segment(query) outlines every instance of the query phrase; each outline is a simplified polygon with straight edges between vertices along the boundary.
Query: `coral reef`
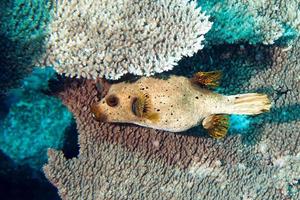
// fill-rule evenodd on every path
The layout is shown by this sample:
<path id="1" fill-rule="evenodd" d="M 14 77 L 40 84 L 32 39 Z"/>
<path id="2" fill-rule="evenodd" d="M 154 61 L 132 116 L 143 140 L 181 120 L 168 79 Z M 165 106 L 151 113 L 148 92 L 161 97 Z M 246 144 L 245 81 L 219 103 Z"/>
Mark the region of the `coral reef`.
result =
<path id="1" fill-rule="evenodd" d="M 73 76 L 92 77 L 103 76 L 107 78 L 117 79 L 125 73 L 144 74 L 151 74 L 171 69 L 182 56 L 189 56 L 198 50 L 202 48 L 203 35 L 210 29 L 211 23 L 207 21 L 207 17 L 200 13 L 194 2 L 188 4 L 185 0 L 153 2 L 149 4 L 145 1 L 131 1 L 135 6 L 130 5 L 128 10 L 128 2 L 123 0 L 119 2 L 105 1 L 70 1 L 34 0 L 30 1 L 18 0 L 11 1 L 3 0 L 0 4 L 0 53 L 0 93 L 4 93 L 10 88 L 16 87 L 21 79 L 30 73 L 37 59 L 42 66 L 53 64 L 58 71 Z M 208 1 L 198 0 L 198 4 L 205 12 L 211 16 L 210 20 L 214 22 L 212 28 L 206 36 L 208 44 L 216 44 L 246 42 L 253 44 L 261 43 L 268 44 L 276 43 L 281 44 L 287 44 L 299 34 L 300 20 L 299 2 L 295 0 L 290 1 L 284 0 L 277 1 L 273 0 L 255 1 L 219 0 Z M 51 24 L 52 31 L 46 43 L 45 36 L 51 16 L 51 12 L 55 15 L 54 20 Z M 130 31 L 131 39 L 125 38 L 124 31 Z M 66 31 L 70 31 L 71 40 L 66 40 Z M 77 27 L 83 24 L 81 29 L 72 29 L 73 25 Z M 74 11 L 81 16 L 69 15 Z M 164 11 L 170 15 L 158 15 Z M 91 14 L 86 14 L 88 9 Z M 127 12 L 121 12 L 123 8 Z M 91 23 L 86 23 L 89 19 Z M 190 10 L 193 12 L 184 12 Z"/>
<path id="2" fill-rule="evenodd" d="M 75 115 L 79 134 L 80 151 L 78 157 L 69 158 L 74 152 L 63 153 L 61 149 L 63 144 L 64 131 L 70 123 L 71 115 L 59 101 L 40 92 L 48 87 L 46 83 L 52 72 L 45 76 L 37 71 L 33 73 L 37 76 L 24 79 L 22 89 L 17 89 L 8 96 L 11 109 L 9 113 L 1 124 L 0 149 L 18 164 L 39 168 L 46 160 L 46 147 L 56 148 L 48 151 L 49 159 L 44 168 L 46 176 L 58 189 L 60 196 L 64 199 L 243 199 L 300 199 L 300 90 L 300 41 L 298 37 L 300 28 L 300 4 L 298 0 L 254 0 L 250 1 L 232 0 L 198 0 L 198 5 L 193 1 L 181 0 L 141 1 L 135 0 L 129 1 L 53 0 L 1 0 L 0 6 L 0 95 L 16 85 L 21 79 L 32 71 L 35 61 L 39 60 L 41 65 L 53 65 L 58 72 L 73 76 L 87 78 L 95 78 L 99 76 L 116 79 L 127 73 L 148 75 L 172 69 L 183 56 L 190 56 L 203 47 L 204 41 L 212 47 L 208 49 L 204 49 L 189 59 L 183 59 L 171 73 L 189 76 L 199 70 L 223 69 L 224 73 L 223 81 L 217 91 L 228 94 L 251 92 L 261 92 L 269 94 L 273 102 L 273 108 L 270 113 L 255 117 L 232 116 L 229 136 L 222 140 L 217 141 L 208 137 L 201 128 L 195 128 L 181 134 L 177 134 L 129 125 L 98 123 L 93 120 L 90 111 L 90 105 L 99 100 L 109 86 L 106 82 L 79 80 L 66 82 L 64 90 L 57 94 Z M 245 43 L 256 44 L 289 44 L 285 49 L 274 46 L 252 46 Z M 51 18 L 51 11 L 54 15 L 54 19 L 50 25 L 50 35 L 46 36 L 47 27 Z M 225 43 L 232 43 L 241 45 L 219 45 Z M 163 73 L 158 76 L 165 77 L 170 73 Z M 10 174 L 2 168 L 0 173 Z M 2 167 L 3 165 L 2 152 L 0 152 Z"/>
<path id="3" fill-rule="evenodd" d="M 0 48 L 0 94 L 6 93 L 8 89 L 16 87 L 19 85 L 21 79 L 26 76 L 32 71 L 35 61 L 42 53 L 44 49 L 43 47 L 47 25 L 50 19 L 50 11 L 52 7 L 52 0 L 33 0 L 29 1 L 21 0 L 2 0 L 0 4 Z"/>
<path id="4" fill-rule="evenodd" d="M 66 0 L 62 0 L 57 3 L 56 9 L 54 9 L 54 19 L 50 26 L 50 33 L 47 43 L 47 53 L 40 60 L 40 65 L 53 65 L 57 72 L 72 77 L 94 78 L 103 77 L 110 79 L 118 79 L 123 75 L 129 73 L 137 75 L 150 75 L 172 69 L 175 64 L 184 56 L 190 56 L 203 47 L 204 34 L 211 28 L 212 23 L 208 21 L 208 17 L 197 8 L 195 1 L 177 0 L 154 1 L 148 0 L 141 1 L 137 0 L 128 1 L 124 0 L 113 1 L 107 0 L 98 1 L 96 0 L 89 0 L 85 1 L 79 0 L 70 1 Z"/>
<path id="5" fill-rule="evenodd" d="M 235 43 L 242 42 L 248 42 L 251 44 L 263 43 L 264 44 L 272 44 L 276 42 L 281 44 L 285 44 L 289 43 L 299 35 L 300 31 L 300 2 L 297 0 L 253 0 L 249 1 L 231 0 L 198 0 L 198 4 L 211 16 L 211 19 L 214 23 L 212 28 L 207 35 L 206 38 L 209 44 Z"/>
<path id="6" fill-rule="evenodd" d="M 54 71 L 50 68 L 43 69 L 35 69 L 32 74 L 24 79 L 21 88 L 15 89 L 9 92 L 5 102 L 9 108 L 9 112 L 0 125 L 0 149 L 16 163 L 20 165 L 24 165 L 26 164 L 35 169 L 40 169 L 47 159 L 46 152 L 49 147 L 60 149 L 63 147 L 65 130 L 70 124 L 72 117 L 71 113 L 66 108 L 59 99 L 42 94 L 40 90 L 47 90 L 48 86 L 48 80 L 54 76 Z"/>
<path id="7" fill-rule="evenodd" d="M 273 100 L 274 107 L 271 112 L 260 116 L 249 118 L 250 128 L 239 133 L 239 129 L 232 128 L 230 135 L 223 140 L 217 141 L 204 136 L 203 131 L 197 128 L 182 134 L 177 134 L 129 125 L 98 123 L 93 120 L 88 107 L 98 99 L 97 86 L 93 81 L 83 81 L 70 84 L 59 94 L 63 101 L 75 115 L 79 134 L 80 153 L 77 158 L 66 159 L 61 151 L 49 150 L 49 160 L 44 170 L 49 180 L 58 188 L 60 195 L 63 199 L 116 199 L 120 198 L 137 199 L 286 199 L 299 199 L 300 176 L 299 113 L 299 74 L 300 66 L 298 60 L 299 56 L 300 38 L 291 49 L 281 49 L 277 47 L 252 46 L 246 45 L 230 46 L 206 50 L 191 58 L 181 62 L 177 73 L 185 73 L 212 68 L 224 69 L 224 78 L 219 92 L 230 93 L 259 91 L 268 93 Z"/>

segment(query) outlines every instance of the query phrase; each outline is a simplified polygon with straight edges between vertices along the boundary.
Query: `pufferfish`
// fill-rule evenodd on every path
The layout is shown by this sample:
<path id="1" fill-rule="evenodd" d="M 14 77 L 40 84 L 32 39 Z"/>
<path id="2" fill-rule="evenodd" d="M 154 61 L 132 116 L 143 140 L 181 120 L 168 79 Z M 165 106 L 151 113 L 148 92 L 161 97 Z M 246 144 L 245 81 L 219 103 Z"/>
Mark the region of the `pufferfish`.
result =
<path id="1" fill-rule="evenodd" d="M 111 86 L 106 96 L 101 100 L 92 106 L 91 110 L 95 119 L 102 122 L 131 123 L 146 127 L 173 132 L 182 132 L 198 125 L 202 123 L 203 126 L 213 138 L 221 138 L 225 136 L 228 131 L 229 125 L 229 114 L 256 115 L 270 110 L 271 106 L 270 101 L 266 94 L 252 93 L 240 94 L 227 96 L 216 93 L 210 90 L 220 85 L 221 71 L 213 71 L 211 72 L 198 72 L 192 78 L 188 78 L 181 76 L 171 76 L 166 80 L 150 77 L 144 77 L 133 83 L 122 82 Z"/>

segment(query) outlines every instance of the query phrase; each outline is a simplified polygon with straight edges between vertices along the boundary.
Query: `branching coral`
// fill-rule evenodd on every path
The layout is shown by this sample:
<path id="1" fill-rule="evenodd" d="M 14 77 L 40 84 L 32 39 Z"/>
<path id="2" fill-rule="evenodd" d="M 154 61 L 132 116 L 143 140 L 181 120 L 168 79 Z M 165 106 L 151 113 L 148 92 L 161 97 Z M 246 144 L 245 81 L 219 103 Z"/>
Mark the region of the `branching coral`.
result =
<path id="1" fill-rule="evenodd" d="M 105 77 L 109 79 L 118 79 L 123 75 L 129 73 L 137 75 L 150 75 L 172 69 L 175 64 L 184 56 L 190 56 L 203 47 L 204 34 L 210 29 L 212 23 L 208 21 L 208 17 L 197 8 L 195 1 L 190 2 L 186 0 L 166 0 L 162 1 L 142 0 L 120 0 L 116 1 L 106 0 L 75 0 L 73 1 L 63 0 L 58 2 L 54 15 L 54 19 L 50 26 L 50 33 L 47 45 L 47 52 L 39 65 L 53 65 L 57 72 L 73 77 L 95 78 L 100 77 Z"/>
<path id="2" fill-rule="evenodd" d="M 208 1 L 204 0 L 198 0 L 199 5 L 212 17 L 214 24 L 211 30 L 207 35 L 207 39 L 210 44 L 248 42 L 252 44 L 262 43 L 267 44 L 272 44 L 275 42 L 285 44 L 296 38 L 300 32 L 300 2 L 297 0 L 253 0 L 249 1 L 231 0 L 212 0 Z"/>
<path id="3" fill-rule="evenodd" d="M 274 47 L 230 46 L 225 49 L 218 48 L 207 50 L 188 60 L 180 63 L 181 67 L 186 67 L 186 73 L 208 68 L 213 66 L 218 67 L 222 66 L 224 70 L 224 76 L 220 92 L 231 93 L 261 91 L 268 93 L 273 100 L 274 108 L 270 113 L 253 118 L 249 118 L 251 128 L 245 133 L 240 133 L 233 128 L 229 136 L 222 141 L 218 141 L 201 136 L 201 130 L 194 129 L 182 135 L 138 127 L 133 125 L 99 124 L 92 119 L 89 107 L 97 98 L 97 88 L 93 82 L 86 81 L 68 86 L 60 95 L 64 102 L 75 115 L 79 132 L 80 153 L 78 157 L 69 160 L 65 159 L 63 153 L 53 150 L 49 150 L 49 162 L 44 168 L 47 177 L 59 190 L 60 196 L 64 199 L 76 199 L 80 198 L 95 199 L 116 199 L 120 198 L 137 199 L 266 199 L 299 199 L 300 160 L 299 131 L 299 75 L 300 66 L 297 60 L 300 40 L 290 49 L 282 49 Z M 204 68 L 192 68 L 193 64 L 198 64 Z M 286 116 L 283 112 L 289 112 L 290 116 Z"/>

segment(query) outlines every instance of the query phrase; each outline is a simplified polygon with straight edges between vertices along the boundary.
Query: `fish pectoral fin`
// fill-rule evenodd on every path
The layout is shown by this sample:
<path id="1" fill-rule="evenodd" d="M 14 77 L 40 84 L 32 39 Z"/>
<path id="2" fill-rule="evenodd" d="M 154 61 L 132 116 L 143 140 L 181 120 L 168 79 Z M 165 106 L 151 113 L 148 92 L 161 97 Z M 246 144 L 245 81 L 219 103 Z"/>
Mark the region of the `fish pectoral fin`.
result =
<path id="1" fill-rule="evenodd" d="M 202 124 L 205 129 L 207 129 L 208 132 L 211 137 L 218 139 L 225 137 L 226 133 L 227 134 L 229 126 L 229 115 L 219 114 L 213 114 L 215 115 L 210 115 L 203 120 Z"/>
<path id="2" fill-rule="evenodd" d="M 147 115 L 146 118 L 154 123 L 159 122 L 159 114 L 157 113 L 151 113 Z"/>
<path id="3" fill-rule="evenodd" d="M 192 79 L 193 82 L 196 83 L 202 87 L 213 88 L 215 88 L 219 86 L 221 77 L 222 76 L 222 72 L 220 71 L 212 71 L 208 72 L 199 72 L 195 73 Z"/>

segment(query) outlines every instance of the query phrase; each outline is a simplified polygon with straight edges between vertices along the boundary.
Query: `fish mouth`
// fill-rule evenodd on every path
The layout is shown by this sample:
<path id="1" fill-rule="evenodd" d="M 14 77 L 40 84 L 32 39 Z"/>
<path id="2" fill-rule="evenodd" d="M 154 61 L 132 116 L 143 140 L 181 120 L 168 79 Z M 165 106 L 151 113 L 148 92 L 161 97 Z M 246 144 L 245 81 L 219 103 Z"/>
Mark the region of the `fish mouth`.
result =
<path id="1" fill-rule="evenodd" d="M 107 115 L 102 112 L 101 111 L 100 107 L 98 106 L 100 105 L 96 103 L 92 105 L 91 106 L 90 110 L 91 109 L 92 116 L 96 121 L 101 122 L 107 122 Z"/>

